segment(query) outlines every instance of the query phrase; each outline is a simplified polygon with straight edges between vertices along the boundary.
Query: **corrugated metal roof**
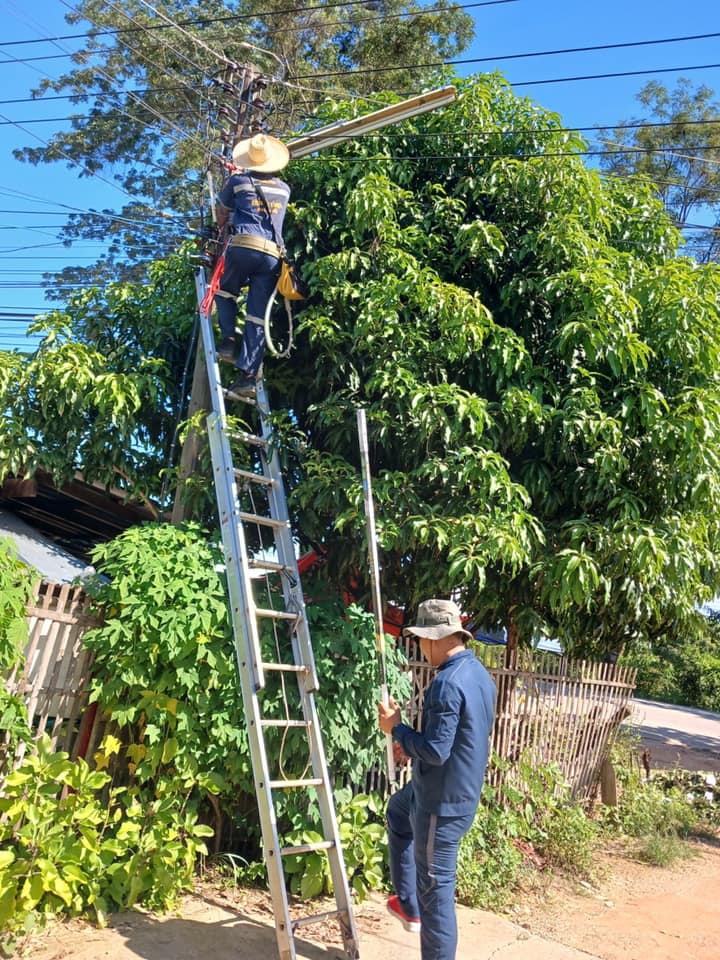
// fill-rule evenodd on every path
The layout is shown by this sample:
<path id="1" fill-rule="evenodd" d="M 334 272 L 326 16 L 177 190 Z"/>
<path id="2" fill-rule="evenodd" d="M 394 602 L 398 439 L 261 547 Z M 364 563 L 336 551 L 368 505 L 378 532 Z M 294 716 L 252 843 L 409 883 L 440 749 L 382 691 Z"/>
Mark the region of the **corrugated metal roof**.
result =
<path id="1" fill-rule="evenodd" d="M 0 536 L 5 536 L 14 542 L 19 556 L 22 561 L 37 570 L 44 579 L 60 583 L 69 583 L 79 578 L 84 578 L 94 573 L 94 569 L 88 566 L 85 561 L 74 556 L 56 543 L 38 532 L 14 513 L 0 508 Z"/>
<path id="2" fill-rule="evenodd" d="M 55 487 L 47 475 L 38 472 L 32 479 L 7 479 L 0 488 L 0 509 L 17 516 L 40 534 L 86 564 L 90 563 L 90 553 L 95 545 L 111 540 L 129 527 L 157 518 L 153 506 L 134 502 L 126 502 L 124 491 L 108 489 L 101 485 L 88 484 L 78 475 L 60 488 Z"/>

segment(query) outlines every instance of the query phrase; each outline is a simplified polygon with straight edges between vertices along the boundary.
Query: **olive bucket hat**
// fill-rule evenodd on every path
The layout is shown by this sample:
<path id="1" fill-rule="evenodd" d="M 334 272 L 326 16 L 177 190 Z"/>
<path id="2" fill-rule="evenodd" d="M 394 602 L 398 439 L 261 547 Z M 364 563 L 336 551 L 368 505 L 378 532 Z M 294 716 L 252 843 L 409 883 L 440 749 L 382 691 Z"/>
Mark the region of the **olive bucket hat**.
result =
<path id="1" fill-rule="evenodd" d="M 416 625 L 404 628 L 404 634 L 411 634 L 420 638 L 435 639 L 441 639 L 454 633 L 462 633 L 466 639 L 473 640 L 472 634 L 463 627 L 460 610 L 452 600 L 431 599 L 421 603 L 418 608 L 417 621 Z"/>

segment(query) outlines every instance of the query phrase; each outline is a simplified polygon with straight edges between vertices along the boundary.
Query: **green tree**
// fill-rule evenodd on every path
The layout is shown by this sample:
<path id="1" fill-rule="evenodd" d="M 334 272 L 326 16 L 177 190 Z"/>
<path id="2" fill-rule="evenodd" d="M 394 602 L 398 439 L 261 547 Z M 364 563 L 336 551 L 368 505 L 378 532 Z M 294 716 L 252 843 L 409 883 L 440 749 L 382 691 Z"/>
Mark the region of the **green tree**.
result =
<path id="1" fill-rule="evenodd" d="M 308 256 L 304 268 L 315 292 L 303 316 L 298 348 L 287 365 L 269 366 L 277 405 L 292 408 L 297 441 L 295 504 L 304 542 L 322 545 L 333 558 L 327 569 L 341 580 L 366 568 L 355 407 L 367 408 L 385 596 L 412 606 L 425 596 L 460 589 L 464 608 L 480 622 L 508 624 L 512 642 L 544 629 L 578 651 L 606 652 L 675 627 L 718 587 L 717 539 L 720 492 L 719 271 L 676 256 L 679 235 L 648 184 L 603 177 L 570 154 L 585 142 L 562 131 L 560 118 L 513 94 L 499 78 L 477 78 L 460 84 L 459 104 L 292 165 L 296 205 L 288 241 Z"/>
<path id="2" fill-rule="evenodd" d="M 222 129 L 233 131 L 239 93 L 224 87 L 228 64 L 251 64 L 270 81 L 267 93 L 271 131 L 284 137 L 314 116 L 317 101 L 367 93 L 381 86 L 407 94 L 423 88 L 437 64 L 460 53 L 473 38 L 473 19 L 454 4 L 440 0 L 429 9 L 414 1 L 381 0 L 342 7 L 321 3 L 291 10 L 280 0 L 248 0 L 229 4 L 222 0 L 161 0 L 151 6 L 141 0 L 124 0 L 110 4 L 96 0 L 81 0 L 65 18 L 73 25 L 93 25 L 67 72 L 56 79 L 42 80 L 33 95 L 68 95 L 75 108 L 70 128 L 52 135 L 46 146 L 32 146 L 16 151 L 16 156 L 32 163 L 69 162 L 78 166 L 84 176 L 96 174 L 112 178 L 128 196 L 121 210 L 72 215 L 62 235 L 68 240 L 80 237 L 109 240 L 108 253 L 90 273 L 73 267 L 57 275 L 61 281 L 117 277 L 120 263 L 133 279 L 141 276 L 142 265 L 183 237 L 187 230 L 186 217 L 205 208 L 206 172 L 213 165 L 217 176 Z M 244 87 L 242 70 L 232 77 L 239 91 Z"/>
<path id="3" fill-rule="evenodd" d="M 625 121 L 613 131 L 609 143 L 610 153 L 602 159 L 603 169 L 618 176 L 646 178 L 653 183 L 669 214 L 685 233 L 687 251 L 701 262 L 717 261 L 720 254 L 720 105 L 713 90 L 705 85 L 695 87 L 689 79 L 681 78 L 672 91 L 656 81 L 645 84 L 636 97 L 644 109 L 643 117 Z M 692 224 L 701 217 L 704 208 L 711 210 L 715 218 L 715 230 L 700 229 Z"/>
<path id="4" fill-rule="evenodd" d="M 291 361 L 266 366 L 277 417 L 300 541 L 327 550 L 331 577 L 344 584 L 367 568 L 355 412 L 361 404 L 368 412 L 385 596 L 411 607 L 425 596 L 459 588 L 465 609 L 485 625 L 507 623 L 513 643 L 543 629 L 578 651 L 606 652 L 636 641 L 680 631 L 696 605 L 720 587 L 715 547 L 720 513 L 719 268 L 677 256 L 679 235 L 650 184 L 599 175 L 582 164 L 583 139 L 563 131 L 560 118 L 513 94 L 499 77 L 480 77 L 459 83 L 458 104 L 291 165 L 295 201 L 286 231 L 290 247 L 301 256 L 313 291 Z M 25 447 L 46 424 L 41 418 L 9 435 L 8 449 L 17 463 L 27 462 Z M 151 445 L 133 446 L 129 419 L 126 445 L 92 455 L 106 467 L 133 450 L 146 458 Z M 85 425 L 88 451 L 100 450 L 109 427 L 103 420 Z M 321 120 L 337 120 L 344 109 L 330 105 Z M 345 115 L 368 107 L 363 102 L 345 105 Z M 10 410 L 10 369 L 3 395 Z"/>
<path id="5" fill-rule="evenodd" d="M 57 482 L 63 482 L 80 470 L 89 482 L 98 481 L 158 497 L 180 407 L 184 402 L 182 376 L 197 305 L 192 279 L 191 244 L 176 253 L 147 267 L 145 283 L 116 282 L 103 287 L 91 287 L 74 294 L 65 310 L 52 312 L 36 322 L 34 329 L 44 335 L 35 353 L 0 352 L 0 480 L 9 475 L 31 476 L 39 468 L 51 473 Z"/>

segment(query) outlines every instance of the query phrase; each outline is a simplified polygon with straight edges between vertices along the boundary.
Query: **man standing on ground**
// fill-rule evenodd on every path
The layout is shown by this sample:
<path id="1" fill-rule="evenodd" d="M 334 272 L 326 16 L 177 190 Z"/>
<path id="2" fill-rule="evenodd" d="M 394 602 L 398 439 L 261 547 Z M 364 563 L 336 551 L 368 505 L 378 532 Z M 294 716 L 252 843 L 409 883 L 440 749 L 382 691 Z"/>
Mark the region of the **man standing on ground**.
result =
<path id="1" fill-rule="evenodd" d="M 215 299 L 218 321 L 224 338 L 217 351 L 219 358 L 234 363 L 238 369 L 238 377 L 228 389 L 228 396 L 236 399 L 254 395 L 257 375 L 261 366 L 265 349 L 265 313 L 279 278 L 283 220 L 290 194 L 289 186 L 273 174 L 284 168 L 290 159 L 288 149 L 282 142 L 270 136 L 259 134 L 249 139 L 241 141 L 233 148 L 233 164 L 241 171 L 232 175 L 225 184 L 219 196 L 216 221 L 221 230 L 230 219 L 231 236 L 225 255 L 225 267 Z M 237 298 L 244 284 L 248 284 L 247 310 L 243 338 L 238 352 L 236 341 Z"/>
<path id="2" fill-rule="evenodd" d="M 457 925 L 454 900 L 458 844 L 472 824 L 479 801 L 489 750 L 489 737 L 494 716 L 495 688 L 490 676 L 466 643 L 473 636 L 462 627 L 460 612 L 454 601 L 434 599 L 419 604 L 417 623 L 404 631 L 418 637 L 422 654 L 438 672 L 425 693 L 421 731 L 417 732 L 402 722 L 398 704 L 391 698 L 389 707 L 379 704 L 379 724 L 413 761 L 412 780 L 389 800 L 387 814 L 391 877 L 395 893 L 387 902 L 389 912 L 410 932 L 420 932 L 422 960 L 454 960 L 457 946 Z"/>

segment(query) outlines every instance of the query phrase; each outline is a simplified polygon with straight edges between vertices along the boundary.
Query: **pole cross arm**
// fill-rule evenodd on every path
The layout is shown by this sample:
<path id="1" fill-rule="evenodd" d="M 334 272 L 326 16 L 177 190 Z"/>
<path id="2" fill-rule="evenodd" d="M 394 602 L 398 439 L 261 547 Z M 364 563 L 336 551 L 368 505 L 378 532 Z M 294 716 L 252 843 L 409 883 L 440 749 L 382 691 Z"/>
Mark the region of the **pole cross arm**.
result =
<path id="1" fill-rule="evenodd" d="M 291 159 L 296 159 L 335 145 L 343 141 L 372 132 L 381 128 L 439 108 L 448 105 L 457 99 L 457 91 L 454 86 L 448 86 L 424 93 L 357 118 L 339 121 L 292 140 L 287 143 Z"/>

